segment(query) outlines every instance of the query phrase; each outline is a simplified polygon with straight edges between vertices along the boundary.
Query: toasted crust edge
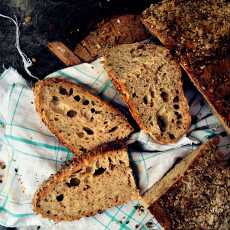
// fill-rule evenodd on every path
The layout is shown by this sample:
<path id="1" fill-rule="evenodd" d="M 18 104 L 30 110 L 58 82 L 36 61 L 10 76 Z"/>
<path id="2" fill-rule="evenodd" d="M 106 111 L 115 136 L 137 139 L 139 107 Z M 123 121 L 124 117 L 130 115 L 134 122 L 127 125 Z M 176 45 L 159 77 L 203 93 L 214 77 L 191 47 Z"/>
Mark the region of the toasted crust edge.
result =
<path id="1" fill-rule="evenodd" d="M 152 35 L 157 37 L 160 41 L 166 48 L 171 49 L 175 46 L 175 42 L 173 38 L 171 37 L 164 36 L 164 35 L 153 26 L 146 20 L 145 20 L 142 15 L 141 20 L 143 24 L 146 28 Z"/>
<path id="2" fill-rule="evenodd" d="M 76 86 L 82 89 L 84 89 L 82 86 L 63 79 L 55 78 L 52 78 L 44 80 L 38 81 L 35 85 L 33 89 L 35 98 L 34 97 L 35 103 L 35 108 L 39 115 L 40 115 L 41 119 L 43 122 L 54 135 L 58 138 L 59 142 L 65 146 L 72 152 L 76 155 L 80 155 L 80 151 L 74 147 L 65 142 L 65 139 L 62 134 L 60 135 L 55 127 L 51 126 L 47 120 L 41 105 L 42 103 L 41 95 L 42 89 L 46 86 L 47 82 L 56 83 L 60 83 L 60 82 L 76 87 Z M 125 127 L 130 130 L 130 134 L 128 136 L 134 131 L 133 127 L 130 125 L 126 117 L 117 109 L 100 98 L 90 93 L 86 90 L 85 89 L 85 94 L 90 97 L 93 98 L 98 99 L 100 100 L 102 104 L 109 106 L 111 112 L 112 111 L 119 111 L 123 117 L 123 119 L 127 121 L 127 126 Z M 125 145 L 121 139 L 120 141 L 121 146 Z M 119 142 L 119 140 L 114 140 L 114 144 L 116 145 L 116 141 Z M 100 147 L 99 145 L 97 150 L 97 152 L 100 148 Z"/>
<path id="3" fill-rule="evenodd" d="M 151 213 L 157 220 L 162 227 L 166 230 L 170 230 L 171 222 L 166 213 L 162 207 L 159 202 L 156 202 L 152 204 L 149 208 L 149 210 Z"/>
<path id="4" fill-rule="evenodd" d="M 110 25 L 113 30 L 113 35 L 110 36 L 113 37 L 122 37 L 121 41 L 119 41 L 116 43 L 111 46 L 114 46 L 121 44 L 125 44 L 124 43 L 125 34 L 122 34 L 114 24 L 114 22 L 118 20 L 123 19 L 121 25 L 125 26 L 127 27 L 129 31 L 130 37 L 130 42 L 125 42 L 127 43 L 131 43 L 140 41 L 149 38 L 149 34 L 147 32 L 146 27 L 145 29 L 143 25 L 143 29 L 139 27 L 139 28 L 135 31 L 139 33 L 133 33 L 135 26 L 136 28 L 139 24 L 140 23 L 136 23 L 141 19 L 141 15 L 139 14 L 121 14 L 119 15 L 110 17 L 105 19 L 98 23 L 97 22 L 96 28 L 75 45 L 74 53 L 79 56 L 79 57 L 82 61 L 89 62 L 94 60 L 98 57 L 100 57 L 103 55 L 103 51 L 106 47 L 106 46 L 105 42 L 99 43 L 98 38 L 100 41 L 99 37 L 101 37 L 97 34 L 99 33 L 104 29 L 107 24 L 111 24 Z M 82 47 L 86 49 L 90 55 L 90 57 L 82 55 Z M 93 46 L 93 50 L 88 49 L 90 48 L 89 44 L 92 40 L 96 41 L 94 45 Z M 126 20 L 124 24 L 124 19 L 129 20 L 129 22 L 132 22 L 131 25 L 127 25 Z M 133 28 L 129 28 L 130 26 Z"/>
<path id="5" fill-rule="evenodd" d="M 130 98 L 130 97 L 126 88 L 121 82 L 117 80 L 116 75 L 112 70 L 108 70 L 108 75 L 110 76 L 113 83 L 118 90 L 122 95 L 124 99 L 127 104 L 132 115 L 139 126 L 143 129 L 146 129 L 139 118 L 138 113 L 135 107 L 135 106 Z M 106 67 L 105 68 L 106 70 Z"/>
<path id="6" fill-rule="evenodd" d="M 230 128 L 226 123 L 223 117 L 219 114 L 217 110 L 214 106 L 210 101 L 203 90 L 201 88 L 196 82 L 194 79 L 195 79 L 195 74 L 193 74 L 192 70 L 191 70 L 187 64 L 188 63 L 182 62 L 181 61 L 181 65 L 184 70 L 185 70 L 193 84 L 202 95 L 203 96 L 210 107 L 214 114 L 215 115 L 216 115 L 220 122 L 223 126 L 226 131 L 230 134 Z"/>

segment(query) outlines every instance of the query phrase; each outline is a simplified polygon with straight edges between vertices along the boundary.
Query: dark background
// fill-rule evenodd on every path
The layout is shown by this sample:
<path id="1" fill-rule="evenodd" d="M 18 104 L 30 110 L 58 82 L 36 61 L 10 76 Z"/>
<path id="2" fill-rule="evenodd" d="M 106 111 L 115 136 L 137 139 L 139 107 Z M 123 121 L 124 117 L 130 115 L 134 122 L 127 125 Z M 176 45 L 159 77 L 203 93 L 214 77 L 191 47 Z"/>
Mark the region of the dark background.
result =
<path id="1" fill-rule="evenodd" d="M 63 41 L 68 47 L 73 48 L 79 40 L 85 36 L 88 32 L 94 28 L 96 23 L 102 19 L 115 14 L 132 13 L 139 13 L 145 8 L 151 4 L 155 0 L 140 0 L 138 1 L 128 0 L 45 0 L 0 0 L 0 13 L 10 16 L 16 16 L 20 25 L 20 40 L 21 48 L 31 60 L 33 57 L 33 66 L 29 68 L 33 74 L 41 78 L 56 70 L 65 67 L 62 63 L 47 50 L 47 42 L 57 40 Z M 5 67 L 12 66 L 18 70 L 26 79 L 31 80 L 25 72 L 23 68 L 22 61 L 15 47 L 15 27 L 13 23 L 6 19 L 0 18 L 0 74 L 3 70 L 3 63 Z"/>

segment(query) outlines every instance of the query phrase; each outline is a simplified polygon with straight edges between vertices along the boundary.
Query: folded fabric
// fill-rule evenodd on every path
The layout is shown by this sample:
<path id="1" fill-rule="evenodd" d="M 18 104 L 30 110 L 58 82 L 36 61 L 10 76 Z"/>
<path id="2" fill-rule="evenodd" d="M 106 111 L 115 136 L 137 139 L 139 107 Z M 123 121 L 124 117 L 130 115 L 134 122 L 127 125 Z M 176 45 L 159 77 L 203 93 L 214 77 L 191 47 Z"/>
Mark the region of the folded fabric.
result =
<path id="1" fill-rule="evenodd" d="M 33 213 L 31 203 L 34 193 L 40 184 L 52 174 L 56 172 L 66 160 L 72 159 L 72 154 L 66 147 L 62 146 L 54 136 L 41 121 L 34 107 L 34 102 L 32 89 L 28 86 L 23 78 L 16 71 L 9 67 L 0 77 L 0 161 L 5 162 L 6 168 L 0 171 L 4 181 L 0 184 L 0 224 L 5 226 L 12 227 L 30 226 L 39 225 L 57 229 L 67 229 L 71 228 L 78 229 L 149 229 L 149 225 L 153 229 L 162 229 L 155 219 L 148 211 L 143 209 L 137 202 L 132 202 L 107 210 L 101 214 L 69 223 L 62 223 L 56 224 Z M 175 162 L 177 158 L 183 157 L 190 152 L 200 144 L 215 135 L 223 133 L 223 130 L 218 121 L 212 114 L 203 99 L 198 92 L 193 89 L 186 90 L 189 101 L 192 118 L 193 122 L 187 137 L 183 137 L 178 143 L 169 145 L 161 145 L 153 142 L 148 135 L 142 132 L 134 133 L 128 141 L 130 145 L 129 154 L 135 175 L 142 193 L 152 186 L 155 182 L 159 180 Z M 91 64 L 83 64 L 60 70 L 46 77 L 61 77 L 86 86 L 110 102 L 119 105 L 122 111 L 127 114 L 127 108 L 116 91 L 108 77 L 101 63 L 101 58 Z M 229 143 L 225 141 L 223 148 L 228 147 Z"/>

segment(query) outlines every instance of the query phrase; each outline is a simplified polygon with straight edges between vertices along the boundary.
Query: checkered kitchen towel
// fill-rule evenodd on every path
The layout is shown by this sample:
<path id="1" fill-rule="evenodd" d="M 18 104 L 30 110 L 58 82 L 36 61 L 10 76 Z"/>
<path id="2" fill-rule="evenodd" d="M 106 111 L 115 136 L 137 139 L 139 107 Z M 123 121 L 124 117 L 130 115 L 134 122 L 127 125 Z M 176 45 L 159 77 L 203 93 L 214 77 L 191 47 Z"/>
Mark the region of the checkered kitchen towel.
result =
<path id="1" fill-rule="evenodd" d="M 31 207 L 31 201 L 34 193 L 38 186 L 53 173 L 55 173 L 65 161 L 71 159 L 72 154 L 68 149 L 61 145 L 55 137 L 49 131 L 40 120 L 38 115 L 35 111 L 32 91 L 23 78 L 14 70 L 10 68 L 0 76 L 0 160 L 6 164 L 6 169 L 0 169 L 0 174 L 3 177 L 0 186 L 0 224 L 6 226 L 14 226 L 19 227 L 40 225 L 50 229 L 114 229 L 162 229 L 154 218 L 147 210 L 143 210 L 137 202 L 132 202 L 113 208 L 107 210 L 101 214 L 69 223 L 63 223 L 55 224 L 34 214 Z M 138 175 L 138 182 L 142 193 L 163 176 L 163 175 L 173 164 L 177 157 L 182 157 L 200 144 L 216 134 L 223 134 L 223 130 L 216 119 L 212 114 L 200 95 L 196 91 L 188 89 L 186 92 L 188 96 L 193 122 L 188 137 L 183 137 L 177 144 L 169 145 L 160 145 L 153 142 L 147 135 L 142 132 L 136 133 L 130 138 L 129 143 L 138 142 L 138 149 L 131 145 L 129 149 L 130 158 L 135 166 L 135 174 Z M 93 89 L 98 94 L 111 102 L 118 104 L 123 111 L 127 110 L 106 74 L 99 59 L 91 64 L 83 64 L 67 68 L 56 72 L 47 77 L 60 77 L 68 79 L 74 82 L 86 85 Z M 229 146 L 229 139 L 223 137 L 222 147 L 226 150 Z"/>

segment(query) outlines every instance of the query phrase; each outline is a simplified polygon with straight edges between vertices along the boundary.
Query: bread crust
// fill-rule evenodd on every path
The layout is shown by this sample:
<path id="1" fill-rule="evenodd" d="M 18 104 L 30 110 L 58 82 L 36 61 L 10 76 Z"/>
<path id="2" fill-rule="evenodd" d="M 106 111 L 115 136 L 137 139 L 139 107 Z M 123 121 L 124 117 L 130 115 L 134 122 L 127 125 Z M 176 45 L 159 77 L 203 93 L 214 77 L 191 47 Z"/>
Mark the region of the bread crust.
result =
<path id="1" fill-rule="evenodd" d="M 218 89 L 218 87 L 222 87 L 224 91 L 230 91 L 230 57 L 228 53 L 230 48 L 229 43 L 227 46 L 226 42 L 220 44 L 219 47 L 213 47 L 214 43 L 206 44 L 211 47 L 210 51 L 205 50 L 205 54 L 199 53 L 200 56 L 196 56 L 193 51 L 185 52 L 184 54 L 183 48 L 187 49 L 194 48 L 194 41 L 185 40 L 186 44 L 182 44 L 177 38 L 183 38 L 185 32 L 179 29 L 179 35 L 172 34 L 171 28 L 168 28 L 168 25 L 153 17 L 155 21 L 152 24 L 148 19 L 148 11 L 152 9 L 147 9 L 143 14 L 141 21 L 150 33 L 157 37 L 165 47 L 172 51 L 179 60 L 182 67 L 186 72 L 194 85 L 203 96 L 227 132 L 230 133 L 230 112 L 229 99 L 230 95 L 229 92 L 222 94 L 222 90 Z M 177 7 L 177 3 L 174 1 L 165 1 L 166 4 L 172 4 L 176 12 Z M 200 33 L 206 33 L 198 26 L 194 30 L 200 30 Z M 227 41 L 230 39 L 229 35 L 223 34 Z M 220 7 L 223 7 L 224 1 L 219 1 Z M 205 4 L 214 5 L 215 1 L 212 1 Z M 210 69 L 214 69 L 215 73 L 209 73 Z M 229 23 L 230 18 L 226 19 L 225 24 Z M 200 3 L 196 4 L 194 0 L 194 6 L 198 7 Z M 164 2 L 159 4 L 159 8 L 163 6 Z M 211 13 L 208 10 L 203 12 L 207 14 Z M 182 1 L 178 5 L 187 4 Z M 218 35 L 219 37 L 212 39 L 214 40 L 219 38 L 223 35 Z M 224 72 L 223 68 L 228 68 Z M 227 108 L 224 111 L 223 107 Z M 156 3 L 156 9 L 158 6 Z M 223 67 L 223 63 L 226 65 Z M 225 113 L 227 109 L 228 113 Z M 216 26 L 217 29 L 218 24 Z M 196 1 L 201 2 L 203 1 Z"/>
<path id="2" fill-rule="evenodd" d="M 164 210 L 159 203 L 160 202 L 156 202 L 152 204 L 149 208 L 149 210 L 151 213 L 157 220 L 162 227 L 166 230 L 170 230 L 171 222 Z"/>
<path id="3" fill-rule="evenodd" d="M 143 129 L 146 133 L 150 133 L 148 129 L 149 128 L 145 126 L 141 120 L 140 116 L 138 113 L 137 109 L 132 100 L 125 85 L 120 80 L 119 82 L 119 77 L 107 64 L 106 58 L 105 57 L 104 66 L 114 85 L 117 89 L 122 95 L 124 100 L 127 104 L 132 115 L 134 119 L 137 123 L 141 129 Z M 154 134 L 156 135 L 150 135 L 155 141 L 162 144 L 175 143 L 184 135 L 189 128 L 191 122 L 191 118 L 189 113 L 184 112 L 184 116 L 183 119 L 186 129 L 185 127 L 185 132 L 180 134 L 176 139 L 169 141 L 171 142 L 162 139 L 160 135 Z M 188 111 L 189 110 L 188 105 L 185 104 L 184 100 L 185 96 L 184 95 L 183 96 L 181 91 L 178 93 L 180 93 L 179 97 L 184 99 L 182 101 L 184 105 L 184 111 Z M 179 86 L 178 88 L 183 88 L 182 83 L 183 82 L 178 82 Z M 176 63 L 179 69 L 181 67 Z M 170 55 L 169 51 L 168 54 Z"/>
<path id="4" fill-rule="evenodd" d="M 172 221 L 169 217 L 166 211 L 160 203 L 161 197 L 163 196 L 167 196 L 167 194 L 174 191 L 173 189 L 177 187 L 180 183 L 185 175 L 191 170 L 197 166 L 199 161 L 207 154 L 207 151 L 212 150 L 210 151 L 215 151 L 216 147 L 219 142 L 219 137 L 216 137 L 203 144 L 197 149 L 190 154 L 177 165 L 170 171 L 165 175 L 163 179 L 155 184 L 151 189 L 144 194 L 143 199 L 147 202 L 148 202 L 150 212 L 154 215 L 162 226 L 166 229 L 172 229 Z M 162 189 L 160 193 L 155 192 L 161 190 L 158 188 L 162 187 L 163 189 L 163 184 L 168 184 L 168 187 L 163 190 Z M 187 159 L 189 164 L 188 164 L 186 168 L 184 170 L 183 162 L 186 161 Z M 179 172 L 179 174 L 175 174 L 175 170 Z M 170 175 L 172 175 L 175 177 L 170 177 Z"/>
<path id="5" fill-rule="evenodd" d="M 72 152 L 76 155 L 82 154 L 81 153 L 78 149 L 66 142 L 64 136 L 58 132 L 58 131 L 55 127 L 55 126 L 50 125 L 50 123 L 47 119 L 47 117 L 45 113 L 42 109 L 42 99 L 41 95 L 43 90 L 46 85 L 47 84 L 52 83 L 50 84 L 61 83 L 66 84 L 70 86 L 74 87 L 77 85 L 73 83 L 63 79 L 55 78 L 51 78 L 49 79 L 40 81 L 36 83 L 33 89 L 35 97 L 35 108 L 39 115 L 40 115 L 41 119 L 43 122 L 56 137 L 58 137 L 58 140 Z M 111 105 L 104 101 L 103 101 L 98 97 L 90 93 L 86 90 L 85 89 L 85 94 L 89 97 L 94 99 L 98 99 L 102 102 L 101 103 L 110 107 L 110 112 L 117 111 L 117 109 Z M 115 140 L 113 144 L 114 144 L 115 147 L 116 145 L 120 147 L 125 145 L 125 137 L 124 140 Z M 124 115 L 123 115 L 125 120 L 127 121 L 127 126 L 125 127 L 130 130 L 130 134 L 134 131 L 131 125 L 129 124 Z M 98 149 L 93 149 L 90 151 L 101 151 L 108 150 L 108 148 L 101 148 L 101 146 L 98 146 Z M 83 87 L 79 85 L 76 86 L 79 87 L 83 89 Z"/>
<path id="6" fill-rule="evenodd" d="M 217 108 L 215 108 L 214 104 L 210 101 L 208 96 L 204 89 L 202 89 L 202 87 L 196 80 L 198 76 L 196 76 L 192 70 L 186 62 L 181 62 L 181 65 L 188 75 L 190 79 L 199 92 L 201 93 L 207 102 L 213 112 L 219 120 L 227 132 L 230 134 L 230 114 L 229 115 L 228 114 L 229 118 L 226 119 L 225 117 L 221 116 L 220 112 L 219 114 Z"/>
<path id="7" fill-rule="evenodd" d="M 77 56 L 79 56 L 82 61 L 90 62 L 103 55 L 103 50 L 108 47 L 114 46 L 119 44 L 130 43 L 141 41 L 147 39 L 149 36 L 145 28 L 141 23 L 140 19 L 140 15 L 127 14 L 127 15 L 114 16 L 99 23 L 98 23 L 97 27 L 95 31 L 91 32 L 82 40 L 76 45 L 74 52 Z M 87 56 L 82 52 L 84 47 L 88 51 Z M 91 55 L 89 57 L 88 53 Z"/>
<path id="8" fill-rule="evenodd" d="M 108 74 L 111 78 L 112 81 L 114 85 L 117 89 L 123 96 L 124 99 L 127 104 L 132 115 L 139 126 L 146 131 L 147 131 L 143 124 L 142 123 L 140 118 L 139 118 L 137 110 L 135 106 L 130 98 L 129 93 L 127 91 L 125 86 L 121 82 L 117 80 L 116 74 L 111 70 L 110 71 L 109 69 Z"/>

